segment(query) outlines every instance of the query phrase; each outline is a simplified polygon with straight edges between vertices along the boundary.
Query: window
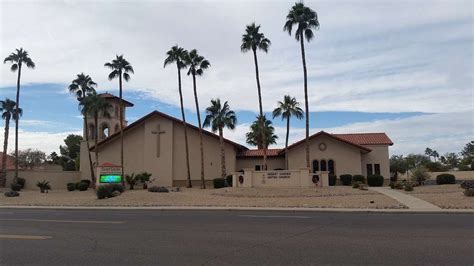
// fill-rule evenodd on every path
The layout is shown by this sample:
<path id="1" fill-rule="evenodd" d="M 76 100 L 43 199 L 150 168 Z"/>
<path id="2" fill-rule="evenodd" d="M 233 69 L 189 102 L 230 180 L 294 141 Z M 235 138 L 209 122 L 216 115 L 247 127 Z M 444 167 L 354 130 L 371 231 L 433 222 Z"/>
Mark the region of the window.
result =
<path id="1" fill-rule="evenodd" d="M 110 134 L 110 130 L 108 125 L 105 123 L 103 123 L 101 127 L 101 139 L 107 138 Z"/>
<path id="2" fill-rule="evenodd" d="M 335 171 L 334 162 L 331 158 L 331 160 L 328 160 L 328 168 L 329 174 L 335 174 Z"/>
<path id="3" fill-rule="evenodd" d="M 373 175 L 373 171 L 372 164 L 368 164 L 366 165 L 367 169 L 367 176 L 372 175 Z"/>
<path id="4" fill-rule="evenodd" d="M 376 175 L 380 175 L 380 164 L 374 164 L 374 171 Z"/>
<path id="5" fill-rule="evenodd" d="M 320 165 L 321 171 L 327 171 L 327 167 L 326 160 L 321 160 Z"/>
<path id="6" fill-rule="evenodd" d="M 255 171 L 260 171 L 261 170 L 261 166 L 259 165 L 255 165 Z"/>
<path id="7" fill-rule="evenodd" d="M 319 164 L 318 160 L 314 160 L 313 163 L 313 173 L 319 171 Z"/>

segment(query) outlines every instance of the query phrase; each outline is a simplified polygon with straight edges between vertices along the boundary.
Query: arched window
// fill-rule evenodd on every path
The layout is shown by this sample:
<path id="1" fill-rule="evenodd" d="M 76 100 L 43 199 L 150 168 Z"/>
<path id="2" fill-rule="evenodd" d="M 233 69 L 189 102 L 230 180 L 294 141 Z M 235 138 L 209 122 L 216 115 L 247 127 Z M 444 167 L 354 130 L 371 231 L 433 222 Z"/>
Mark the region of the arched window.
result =
<path id="1" fill-rule="evenodd" d="M 104 123 L 101 126 L 101 139 L 107 138 L 110 134 L 110 130 L 108 124 Z"/>
<path id="2" fill-rule="evenodd" d="M 313 160 L 313 172 L 315 172 L 319 171 L 319 164 L 318 160 Z"/>
<path id="3" fill-rule="evenodd" d="M 330 174 L 335 174 L 335 169 L 334 162 L 331 158 L 329 161 L 328 159 L 328 170 Z"/>
<path id="4" fill-rule="evenodd" d="M 115 125 L 114 133 L 121 131 L 120 130 L 120 125 L 118 124 Z"/>
<path id="5" fill-rule="evenodd" d="M 95 138 L 95 128 L 94 124 L 89 124 L 88 129 L 88 133 L 89 139 L 94 140 Z"/>
<path id="6" fill-rule="evenodd" d="M 326 160 L 321 160 L 320 165 L 321 172 L 322 171 L 327 171 L 327 167 Z"/>

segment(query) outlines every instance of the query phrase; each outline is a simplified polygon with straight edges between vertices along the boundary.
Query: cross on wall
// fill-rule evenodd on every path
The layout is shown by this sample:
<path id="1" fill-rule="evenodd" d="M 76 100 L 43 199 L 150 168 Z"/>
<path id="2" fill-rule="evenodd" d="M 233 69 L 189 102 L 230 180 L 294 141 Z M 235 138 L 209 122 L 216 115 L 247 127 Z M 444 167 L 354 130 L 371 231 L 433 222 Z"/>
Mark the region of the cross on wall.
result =
<path id="1" fill-rule="evenodd" d="M 157 148 L 156 155 L 158 157 L 160 157 L 160 141 L 161 137 L 160 139 L 161 134 L 167 133 L 163 130 L 162 131 L 159 123 L 157 126 L 157 130 L 150 132 L 155 135 L 156 135 L 157 139 L 157 143 L 156 150 Z"/>

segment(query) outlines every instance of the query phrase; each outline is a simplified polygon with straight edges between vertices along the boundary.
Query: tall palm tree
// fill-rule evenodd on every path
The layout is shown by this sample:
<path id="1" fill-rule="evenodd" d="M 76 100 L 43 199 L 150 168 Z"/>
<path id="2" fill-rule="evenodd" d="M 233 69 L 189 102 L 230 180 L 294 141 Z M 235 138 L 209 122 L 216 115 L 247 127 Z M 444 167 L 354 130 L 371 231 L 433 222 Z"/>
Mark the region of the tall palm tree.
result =
<path id="1" fill-rule="evenodd" d="M 263 116 L 257 116 L 256 120 L 254 121 L 250 127 L 250 131 L 246 135 L 246 140 L 247 144 L 255 146 L 262 150 L 264 146 L 267 147 L 272 144 L 276 144 L 276 140 L 279 138 L 274 133 L 275 130 L 272 124 L 272 121 L 267 119 L 265 115 Z M 261 125 L 263 124 L 263 131 Z"/>
<path id="2" fill-rule="evenodd" d="M 181 86 L 181 69 L 184 69 L 186 66 L 186 59 L 188 56 L 188 52 L 184 49 L 175 45 L 167 52 L 167 57 L 164 62 L 164 67 L 170 64 L 176 63 L 178 74 L 178 88 L 180 99 L 183 127 L 184 127 L 185 147 L 186 158 L 187 176 L 187 187 L 192 187 L 190 170 L 189 159 L 189 152 L 187 132 L 186 122 L 184 110 L 183 98 Z"/>
<path id="3" fill-rule="evenodd" d="M 96 137 L 94 138 L 95 142 L 94 147 L 96 163 L 97 167 L 99 165 L 98 142 L 99 135 L 99 131 L 98 118 L 100 113 L 105 117 L 110 117 L 109 111 L 112 107 L 112 105 L 102 97 L 96 94 L 92 94 L 84 98 L 83 103 L 85 111 L 86 116 L 88 115 L 94 118 L 94 122 L 96 130 Z M 93 185 L 95 185 L 95 180 L 92 181 Z"/>
<path id="4" fill-rule="evenodd" d="M 206 110 L 206 116 L 203 125 L 205 128 L 210 126 L 213 132 L 219 131 L 219 135 L 221 154 L 221 177 L 224 178 L 226 177 L 225 154 L 223 132 L 223 128 L 228 128 L 232 130 L 236 127 L 237 119 L 234 111 L 230 110 L 227 100 L 222 106 L 220 99 L 212 99 L 211 104 Z"/>
<path id="5" fill-rule="evenodd" d="M 287 125 L 287 129 L 285 143 L 285 164 L 287 170 L 288 168 L 288 145 L 290 126 L 290 118 L 293 116 L 298 119 L 302 119 L 304 115 L 303 116 L 303 111 L 300 107 L 300 103 L 293 97 L 289 95 L 285 95 L 283 101 L 279 101 L 277 104 L 277 108 L 274 109 L 273 114 L 273 118 L 281 116 L 282 120 L 286 119 Z"/>
<path id="6" fill-rule="evenodd" d="M 196 81 L 196 75 L 201 76 L 205 70 L 210 67 L 210 62 L 203 57 L 199 55 L 196 49 L 191 50 L 186 58 L 186 65 L 189 66 L 188 75 L 192 75 L 193 83 L 194 96 L 195 100 L 197 117 L 198 121 L 200 137 L 200 142 L 201 164 L 201 188 L 204 189 L 206 188 L 205 184 L 204 169 L 204 156 L 203 139 L 203 135 L 199 105 L 197 92 Z"/>
<path id="7" fill-rule="evenodd" d="M 84 73 L 80 73 L 71 83 L 68 87 L 70 93 L 75 94 L 77 99 L 79 103 L 79 109 L 83 108 L 82 104 L 84 99 L 88 96 L 96 93 L 95 88 L 97 85 L 91 78 L 89 75 L 85 75 Z M 93 180 L 95 180 L 95 175 L 91 155 L 89 151 L 90 150 L 89 139 L 89 130 L 88 126 L 87 113 L 82 112 L 84 118 L 85 130 L 85 136 L 89 162 L 91 178 Z"/>
<path id="8" fill-rule="evenodd" d="M 12 118 L 16 121 L 22 113 L 22 108 L 16 109 L 16 103 L 10 99 L 6 98 L 5 100 L 0 100 L 0 112 L 2 113 L 2 117 L 5 121 L 4 140 L 2 162 L 0 173 L 0 187 L 5 187 L 6 183 L 6 169 L 7 151 L 8 145 L 9 129 L 10 119 Z"/>
<path id="9" fill-rule="evenodd" d="M 255 67 L 257 87 L 258 92 L 259 106 L 259 113 L 260 117 L 263 117 L 263 112 L 262 101 L 260 80 L 259 75 L 257 55 L 257 49 L 263 51 L 267 54 L 270 44 L 271 46 L 271 41 L 265 37 L 263 33 L 259 32 L 260 25 L 257 26 L 254 22 L 246 27 L 246 33 L 242 35 L 241 51 L 245 53 L 246 52 L 251 50 L 253 53 Z M 267 164 L 267 148 L 265 142 L 263 145 L 263 162 L 264 170 L 266 170 Z M 262 123 L 261 127 L 265 126 Z M 263 134 L 261 138 L 264 138 Z"/>
<path id="10" fill-rule="evenodd" d="M 119 96 L 120 102 L 119 106 L 120 116 L 119 114 L 120 122 L 120 130 L 121 156 L 122 178 L 124 175 L 124 159 L 123 128 L 123 113 L 122 86 L 122 77 L 127 83 L 130 78 L 130 73 L 134 74 L 134 70 L 131 64 L 121 55 L 116 55 L 116 58 L 109 62 L 104 64 L 105 67 L 112 69 L 112 72 L 109 73 L 108 78 L 110 80 L 117 78 L 119 79 Z"/>
<path id="11" fill-rule="evenodd" d="M 28 52 L 22 48 L 16 49 L 16 51 L 12 53 L 4 59 L 4 63 L 9 62 L 12 64 L 10 68 L 12 72 L 18 71 L 17 81 L 16 104 L 16 113 L 19 114 L 20 104 L 20 86 L 21 72 L 23 64 L 28 68 L 35 69 L 35 64 L 29 56 Z M 18 119 L 15 119 L 15 158 L 18 158 L 18 136 L 19 120 L 19 116 Z M 15 170 L 14 183 L 18 178 L 18 160 L 15 160 Z"/>
<path id="12" fill-rule="evenodd" d="M 309 111 L 308 100 L 307 77 L 307 72 L 305 55 L 304 42 L 305 38 L 309 43 L 314 37 L 313 29 L 318 30 L 320 25 L 318 19 L 317 13 L 308 7 L 307 7 L 301 2 L 295 4 L 290 10 L 286 18 L 287 19 L 284 26 L 283 30 L 288 32 L 290 36 L 294 25 L 298 26 L 294 36 L 296 40 L 300 42 L 301 51 L 303 67 L 304 79 L 305 110 L 305 114 L 306 132 L 305 136 L 306 148 L 306 165 L 309 169 L 310 165 L 310 159 L 309 136 Z"/>

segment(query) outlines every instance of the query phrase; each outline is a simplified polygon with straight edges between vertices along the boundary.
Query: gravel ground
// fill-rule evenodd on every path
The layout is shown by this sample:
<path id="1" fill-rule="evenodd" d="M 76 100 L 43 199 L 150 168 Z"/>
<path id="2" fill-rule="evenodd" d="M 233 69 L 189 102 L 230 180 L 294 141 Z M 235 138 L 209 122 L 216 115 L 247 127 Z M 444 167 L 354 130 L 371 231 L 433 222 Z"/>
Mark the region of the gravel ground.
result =
<path id="1" fill-rule="evenodd" d="M 464 190 L 460 186 L 458 183 L 453 185 L 431 185 L 415 187 L 413 192 L 401 191 L 424 200 L 436 205 L 444 209 L 474 209 L 474 197 L 467 197 L 463 195 Z"/>
<path id="2" fill-rule="evenodd" d="M 77 191 L 69 192 L 65 190 L 52 190 L 47 194 L 42 194 L 35 190 L 28 190 L 22 191 L 20 197 L 8 198 L 2 195 L 0 199 L 0 205 L 47 206 L 203 206 L 268 207 L 287 207 L 354 208 L 374 208 L 379 209 L 392 208 L 396 209 L 407 208 L 395 200 L 373 191 L 363 191 L 349 187 L 338 186 L 326 188 L 236 188 L 210 189 L 202 190 L 197 188 L 183 189 L 179 192 L 161 193 L 152 193 L 142 190 L 128 190 L 118 197 L 101 200 L 97 199 L 93 190 L 81 192 Z"/>

